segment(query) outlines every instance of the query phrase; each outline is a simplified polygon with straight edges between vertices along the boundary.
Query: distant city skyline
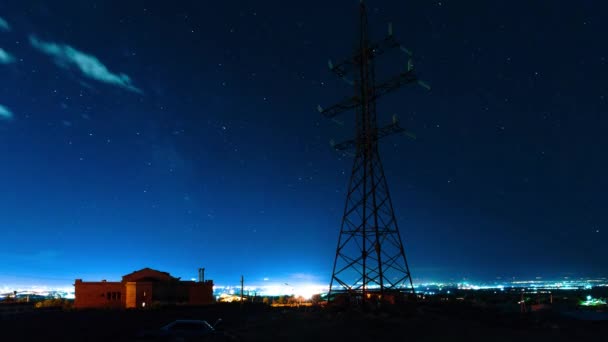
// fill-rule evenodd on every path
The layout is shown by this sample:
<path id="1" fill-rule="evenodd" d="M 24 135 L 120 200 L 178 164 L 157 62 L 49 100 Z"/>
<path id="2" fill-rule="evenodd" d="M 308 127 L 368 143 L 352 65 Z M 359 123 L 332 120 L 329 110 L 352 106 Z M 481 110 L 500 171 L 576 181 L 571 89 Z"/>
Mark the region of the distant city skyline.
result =
<path id="1" fill-rule="evenodd" d="M 525 289 L 532 292 L 547 290 L 553 291 L 568 290 L 590 290 L 594 288 L 608 287 L 608 277 L 600 278 L 566 279 L 543 280 L 539 279 L 530 279 L 476 282 L 477 281 L 437 282 L 423 282 L 414 284 L 417 293 L 433 295 L 447 292 L 451 289 L 455 289 L 471 291 L 484 290 L 495 290 L 506 291 L 514 289 Z M 248 296 L 271 296 L 292 295 L 308 299 L 317 294 L 325 295 L 329 289 L 328 284 L 305 284 L 269 283 L 258 285 L 248 285 L 244 287 L 244 293 Z M 4 297 L 13 296 L 15 290 L 20 298 L 29 295 L 48 296 L 58 296 L 69 299 L 74 299 L 74 287 L 31 287 L 11 288 L 6 287 L 0 289 L 0 299 Z M 241 285 L 214 285 L 214 296 L 219 297 L 226 295 L 240 295 Z"/>
<path id="2" fill-rule="evenodd" d="M 436 278 L 428 278 L 414 277 L 414 285 L 418 286 L 425 283 L 462 283 L 466 282 L 477 283 L 493 283 L 527 281 L 574 281 L 582 279 L 608 279 L 608 275 L 589 275 L 569 273 L 565 273 L 560 275 L 534 276 L 499 276 L 483 278 L 466 276 L 458 277 Z M 65 278 L 41 277 L 12 277 L 4 275 L 2 281 L 0 281 L 0 292 L 15 289 L 36 289 L 34 288 L 53 290 L 62 289 L 60 290 L 73 289 L 73 284 L 76 279 L 82 279 L 86 281 L 99 281 L 103 280 L 112 281 L 120 281 L 122 275 L 103 277 L 78 277 L 71 279 Z M 329 281 L 324 281 L 321 276 L 313 277 L 302 277 L 302 275 L 295 275 L 295 276 L 279 278 L 254 278 L 245 277 L 245 282 L 246 286 L 263 287 L 261 286 L 280 287 L 306 287 L 310 286 L 319 287 L 328 287 Z M 219 281 L 212 277 L 204 277 L 208 280 L 213 280 L 215 285 L 221 287 L 240 287 L 240 274 L 236 277 L 222 277 L 218 279 L 224 279 Z M 198 281 L 197 276 L 189 276 L 189 274 L 182 276 L 168 272 L 175 276 L 187 280 Z M 231 282 L 230 278 L 234 278 Z"/>

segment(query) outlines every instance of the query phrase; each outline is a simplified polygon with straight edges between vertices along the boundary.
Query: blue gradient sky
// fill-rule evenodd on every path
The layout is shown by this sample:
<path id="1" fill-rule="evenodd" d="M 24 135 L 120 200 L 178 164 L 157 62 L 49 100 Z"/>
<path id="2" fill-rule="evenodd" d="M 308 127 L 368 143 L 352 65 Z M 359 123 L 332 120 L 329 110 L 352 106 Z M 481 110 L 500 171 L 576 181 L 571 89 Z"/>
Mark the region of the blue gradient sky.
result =
<path id="1" fill-rule="evenodd" d="M 198 267 L 206 267 L 208 277 L 220 284 L 237 284 L 242 273 L 254 283 L 262 281 L 328 283 L 352 160 L 331 151 L 328 140 L 349 138 L 353 128 L 323 120 L 315 110 L 317 104 L 329 105 L 352 91 L 326 69 L 327 57 L 338 61 L 353 51 L 358 0 L 285 2 L 274 1 L 170 2 L 142 1 L 15 1 L 0 3 L 0 47 L 5 53 L 0 68 L 0 284 L 71 284 L 75 278 L 110 280 L 148 266 L 188 279 L 196 276 Z M 608 48 L 602 43 L 607 5 L 599 2 L 459 1 L 393 1 L 368 1 L 375 36 L 381 39 L 390 20 L 402 43 L 414 51 L 418 75 L 434 87 L 430 94 L 412 87 L 386 98 L 379 109 L 383 121 L 395 113 L 418 138 L 390 137 L 380 149 L 414 280 L 581 275 L 606 275 L 608 264 L 604 256 L 608 219 L 606 212 L 608 125 Z M 395 55 L 378 72 L 384 76 L 399 70 L 405 58 Z"/>

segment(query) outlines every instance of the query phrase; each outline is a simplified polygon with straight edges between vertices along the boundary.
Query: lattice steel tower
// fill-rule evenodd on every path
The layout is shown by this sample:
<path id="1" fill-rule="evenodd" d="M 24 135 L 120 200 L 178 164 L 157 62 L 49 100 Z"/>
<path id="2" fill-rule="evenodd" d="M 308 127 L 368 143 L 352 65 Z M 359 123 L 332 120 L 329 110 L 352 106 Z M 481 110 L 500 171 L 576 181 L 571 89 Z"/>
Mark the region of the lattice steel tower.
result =
<path id="1" fill-rule="evenodd" d="M 378 98 L 397 89 L 404 84 L 418 84 L 428 89 L 428 85 L 418 80 L 414 73 L 412 63 L 409 59 L 406 70 L 378 85 L 375 80 L 375 61 L 377 57 L 392 49 L 400 49 L 411 57 L 411 53 L 397 42 L 392 33 L 392 25 L 388 24 L 388 37 L 374 44 L 368 39 L 368 24 L 365 4 L 361 0 L 360 9 L 360 27 L 358 48 L 350 59 L 335 65 L 329 60 L 329 68 L 338 76 L 354 86 L 355 95 L 325 109 L 319 105 L 318 109 L 326 118 L 334 118 L 340 113 L 354 109 L 356 118 L 356 138 L 331 146 L 340 151 L 354 149 L 354 160 L 334 263 L 328 298 L 337 293 L 349 293 L 364 299 L 373 293 L 382 295 L 388 292 L 414 292 L 412 280 L 394 211 L 378 149 L 378 141 L 382 138 L 395 133 L 405 132 L 394 115 L 392 124 L 379 128 L 377 124 L 376 103 Z M 351 72 L 354 76 L 354 81 L 346 78 Z"/>

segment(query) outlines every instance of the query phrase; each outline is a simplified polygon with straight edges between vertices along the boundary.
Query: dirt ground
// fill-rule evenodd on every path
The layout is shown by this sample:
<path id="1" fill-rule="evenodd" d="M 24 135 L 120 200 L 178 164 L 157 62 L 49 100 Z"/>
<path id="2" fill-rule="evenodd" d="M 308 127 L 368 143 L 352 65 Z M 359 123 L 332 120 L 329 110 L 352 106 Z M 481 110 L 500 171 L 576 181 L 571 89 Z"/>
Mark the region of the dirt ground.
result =
<path id="1" fill-rule="evenodd" d="M 156 329 L 176 319 L 203 319 L 213 324 L 219 317 L 224 321 L 221 325 L 222 335 L 227 335 L 238 341 L 443 341 L 565 341 L 604 340 L 608 334 L 608 321 L 592 322 L 565 319 L 556 314 L 505 314 L 463 305 L 420 305 L 386 309 L 382 311 L 366 312 L 359 310 L 343 310 L 335 308 L 272 308 L 262 305 L 216 304 L 203 307 L 177 307 L 143 311 L 129 310 L 48 310 L 6 317 L 0 320 L 0 341 L 137 341 L 136 335 L 143 330 Z"/>

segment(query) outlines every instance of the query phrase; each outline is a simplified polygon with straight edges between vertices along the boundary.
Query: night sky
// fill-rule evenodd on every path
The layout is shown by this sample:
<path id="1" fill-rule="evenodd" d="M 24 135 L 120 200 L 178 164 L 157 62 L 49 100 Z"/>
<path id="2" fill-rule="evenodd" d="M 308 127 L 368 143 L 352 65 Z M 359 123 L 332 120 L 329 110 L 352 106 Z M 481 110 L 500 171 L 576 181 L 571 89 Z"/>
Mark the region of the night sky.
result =
<path id="1" fill-rule="evenodd" d="M 116 280 L 137 269 L 152 267 L 186 279 L 196 277 L 198 267 L 206 267 L 207 276 L 219 284 L 237 284 L 242 273 L 250 283 L 329 283 L 352 158 L 331 150 L 329 139 L 340 141 L 353 136 L 353 113 L 340 115 L 343 126 L 323 118 L 314 108 L 332 104 L 354 92 L 327 69 L 327 58 L 340 62 L 352 53 L 356 42 L 358 0 L 317 1 L 21 1 L 0 2 L 0 285 L 71 284 L 75 278 Z M 418 76 L 433 86 L 430 92 L 412 85 L 384 98 L 379 107 L 380 125 L 396 114 L 417 139 L 395 135 L 382 141 L 381 153 L 414 283 L 424 280 L 445 280 L 579 276 L 607 276 L 608 194 L 608 46 L 606 42 L 608 4 L 601 1 L 369 1 L 368 5 L 373 37 L 384 38 L 388 21 L 393 23 L 395 36 L 412 51 Z M 398 53 L 379 60 L 379 80 L 404 69 L 407 57 Z"/>

